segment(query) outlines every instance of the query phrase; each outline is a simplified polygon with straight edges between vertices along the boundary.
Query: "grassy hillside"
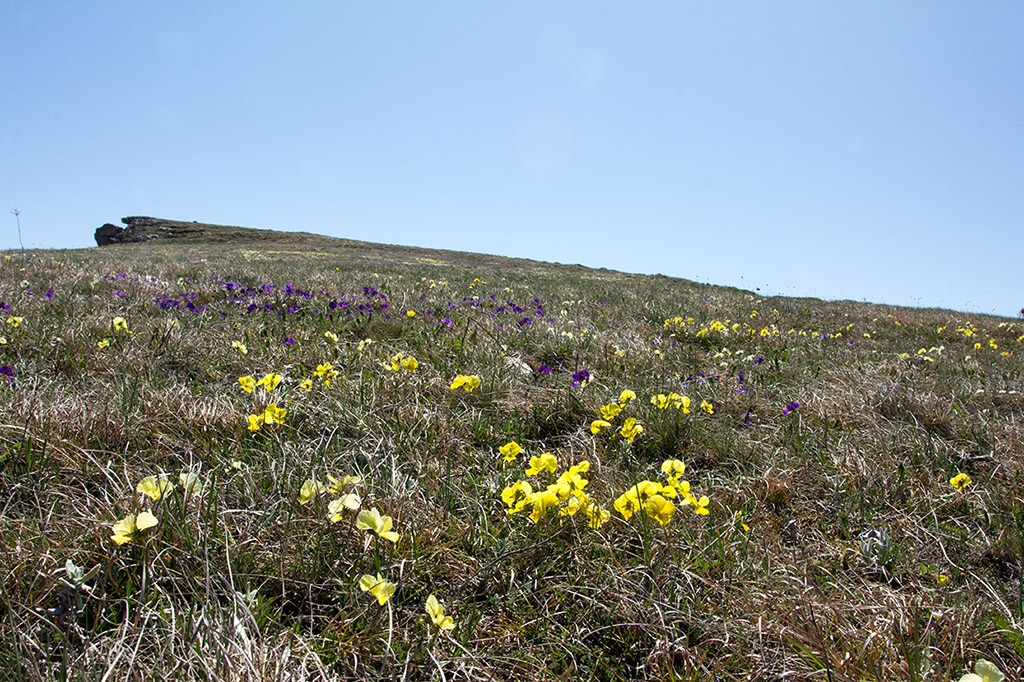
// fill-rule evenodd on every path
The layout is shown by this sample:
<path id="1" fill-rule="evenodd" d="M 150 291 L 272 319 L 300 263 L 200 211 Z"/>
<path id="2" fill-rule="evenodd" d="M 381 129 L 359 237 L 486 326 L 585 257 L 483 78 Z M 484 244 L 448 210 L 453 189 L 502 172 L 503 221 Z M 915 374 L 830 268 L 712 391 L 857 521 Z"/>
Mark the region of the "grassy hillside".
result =
<path id="1" fill-rule="evenodd" d="M 845 302 L 774 298 L 677 279 L 305 236 L 253 239 L 157 241 L 74 251 L 11 253 L 0 259 L 0 393 L 1 680 L 95 679 L 256 680 L 404 679 L 957 680 L 984 657 L 1014 680 L 1024 672 L 1024 488 L 1022 482 L 1024 326 L 1010 319 Z M 445 612 L 427 614 L 431 595 Z"/>

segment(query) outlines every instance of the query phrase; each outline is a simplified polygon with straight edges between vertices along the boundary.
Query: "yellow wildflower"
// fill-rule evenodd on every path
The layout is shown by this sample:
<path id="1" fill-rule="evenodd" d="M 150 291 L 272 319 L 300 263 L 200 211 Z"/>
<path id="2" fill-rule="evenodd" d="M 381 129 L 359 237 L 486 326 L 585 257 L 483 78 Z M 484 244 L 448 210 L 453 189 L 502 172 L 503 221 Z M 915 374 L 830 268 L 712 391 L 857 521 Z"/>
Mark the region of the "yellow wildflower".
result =
<path id="1" fill-rule="evenodd" d="M 620 431 L 620 435 L 627 440 L 627 442 L 631 444 L 635 438 L 643 432 L 643 427 L 639 424 L 637 422 L 635 418 L 628 418 Z"/>
<path id="2" fill-rule="evenodd" d="M 325 486 L 317 480 L 313 479 L 307 479 L 300 488 L 299 503 L 305 505 L 314 499 L 320 493 L 325 492 Z"/>
<path id="3" fill-rule="evenodd" d="M 375 576 L 364 574 L 359 581 L 359 587 L 364 592 L 368 591 L 377 599 L 379 604 L 383 605 L 387 603 L 396 590 L 397 586 L 393 583 L 386 581 L 379 573 Z"/>
<path id="4" fill-rule="evenodd" d="M 705 400 L 704 399 L 699 407 L 710 415 L 714 413 L 713 405 Z"/>
<path id="5" fill-rule="evenodd" d="M 445 615 L 443 606 L 438 601 L 435 596 L 432 594 L 427 597 L 425 608 L 432 622 L 441 630 L 450 630 L 454 628 L 454 623 L 451 617 Z"/>
<path id="6" fill-rule="evenodd" d="M 275 373 L 269 373 L 255 383 L 256 385 L 263 386 L 269 391 L 273 391 L 283 379 L 282 375 Z"/>
<path id="7" fill-rule="evenodd" d="M 461 387 L 467 392 L 471 392 L 481 385 L 481 377 L 474 375 L 460 375 L 462 374 L 456 376 L 450 386 L 450 390 L 455 390 Z"/>
<path id="8" fill-rule="evenodd" d="M 968 474 L 961 472 L 949 480 L 950 485 L 961 492 L 969 485 L 973 482 Z"/>
<path id="9" fill-rule="evenodd" d="M 528 476 L 536 475 L 545 470 L 555 473 L 557 469 L 557 459 L 551 452 L 545 452 L 540 457 L 530 457 L 530 466 L 525 473 Z"/>
<path id="10" fill-rule="evenodd" d="M 519 444 L 514 441 L 510 441 L 506 445 L 499 447 L 500 454 L 502 454 L 505 461 L 511 462 L 516 460 L 517 456 L 523 452 L 523 450 Z"/>
<path id="11" fill-rule="evenodd" d="M 598 419 L 592 422 L 590 430 L 591 430 L 592 434 L 597 434 L 603 429 L 611 427 L 611 423 L 607 421 Z"/>
<path id="12" fill-rule="evenodd" d="M 160 498 L 160 497 L 174 488 L 173 484 L 165 478 L 157 478 L 153 476 L 149 476 L 142 479 L 137 486 L 136 491 L 144 494 L 150 497 L 154 501 Z"/>
<path id="13" fill-rule="evenodd" d="M 616 403 L 612 403 L 601 406 L 600 410 L 601 418 L 604 420 L 610 421 L 616 417 L 622 410 L 622 406 Z"/>
<path id="14" fill-rule="evenodd" d="M 236 349 L 244 355 L 248 352 L 245 344 L 236 340 L 232 342 L 232 347 Z"/>
<path id="15" fill-rule="evenodd" d="M 391 530 L 393 523 L 393 519 L 389 516 L 382 516 L 377 509 L 362 510 L 357 516 L 356 525 L 359 530 L 366 530 L 381 538 L 388 540 L 393 543 L 397 542 L 399 538 L 399 534 Z"/>
<path id="16" fill-rule="evenodd" d="M 247 375 L 238 378 L 239 383 L 244 390 L 249 393 L 252 393 L 255 388 L 256 384 L 255 379 L 251 376 Z"/>
<path id="17" fill-rule="evenodd" d="M 130 514 L 112 525 L 113 534 L 111 538 L 116 544 L 121 545 L 137 539 L 140 532 L 157 525 L 158 521 L 154 515 L 148 511 L 143 511 L 137 516 Z"/>

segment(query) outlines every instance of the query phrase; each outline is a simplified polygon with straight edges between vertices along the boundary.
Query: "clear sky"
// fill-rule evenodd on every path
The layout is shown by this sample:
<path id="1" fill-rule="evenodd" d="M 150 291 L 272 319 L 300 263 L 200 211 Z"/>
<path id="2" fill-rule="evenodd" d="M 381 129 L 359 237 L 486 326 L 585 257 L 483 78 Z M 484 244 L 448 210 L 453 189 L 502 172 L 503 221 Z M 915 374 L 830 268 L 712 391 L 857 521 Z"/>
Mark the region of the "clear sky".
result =
<path id="1" fill-rule="evenodd" d="M 0 9 L 0 248 L 18 247 L 15 217 L 5 211 L 18 206 L 26 248 L 92 246 L 95 227 L 131 215 L 312 232 L 370 241 L 481 252 L 681 277 L 779 294 L 949 308 L 1014 316 L 1024 303 L 1024 2 L 669 1 L 665 2 L 105 2 L 2 0 Z"/>

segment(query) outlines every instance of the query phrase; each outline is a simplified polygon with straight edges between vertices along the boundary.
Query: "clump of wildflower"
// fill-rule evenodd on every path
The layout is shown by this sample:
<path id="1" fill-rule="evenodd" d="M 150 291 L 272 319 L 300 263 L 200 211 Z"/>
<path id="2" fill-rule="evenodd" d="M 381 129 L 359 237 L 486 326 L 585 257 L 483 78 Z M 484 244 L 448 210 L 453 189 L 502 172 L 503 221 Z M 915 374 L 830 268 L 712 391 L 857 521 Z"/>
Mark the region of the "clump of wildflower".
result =
<path id="1" fill-rule="evenodd" d="M 259 430 L 262 425 L 283 424 L 287 413 L 286 408 L 280 408 L 274 403 L 270 403 L 261 414 L 248 415 L 248 429 L 252 431 Z"/>
<path id="2" fill-rule="evenodd" d="M 966 487 L 972 483 L 972 480 L 969 475 L 963 472 L 960 472 L 949 480 L 950 485 L 960 492 L 963 492 Z"/>
<path id="3" fill-rule="evenodd" d="M 153 476 L 149 476 L 142 479 L 137 486 L 136 491 L 146 495 L 155 501 L 165 494 L 173 490 L 174 485 L 164 477 L 158 478 Z"/>
<path id="4" fill-rule="evenodd" d="M 339 337 L 333 332 L 328 330 L 324 332 L 323 336 L 329 340 L 329 341 L 333 342 L 337 342 Z"/>
<path id="5" fill-rule="evenodd" d="M 519 454 L 523 452 L 522 447 L 515 441 L 511 441 L 503 446 L 499 447 L 499 452 L 505 461 L 511 462 L 515 461 Z"/>
<path id="6" fill-rule="evenodd" d="M 319 364 L 314 372 L 314 376 L 320 378 L 325 386 L 330 387 L 332 380 L 338 375 L 332 363 L 327 362 L 325 363 Z"/>
<path id="7" fill-rule="evenodd" d="M 112 525 L 113 533 L 111 537 L 112 541 L 119 545 L 139 539 L 139 534 L 143 531 L 157 525 L 158 521 L 154 515 L 148 511 L 143 511 L 137 516 L 130 514 Z"/>
<path id="8" fill-rule="evenodd" d="M 589 371 L 584 369 L 577 372 L 572 375 L 572 385 L 577 386 L 581 388 L 586 386 L 591 381 L 591 375 Z"/>
<path id="9" fill-rule="evenodd" d="M 427 599 L 425 606 L 426 612 L 435 626 L 442 630 L 452 630 L 455 626 L 452 617 L 445 615 L 444 608 L 432 593 Z"/>
<path id="10" fill-rule="evenodd" d="M 302 506 L 310 502 L 319 494 L 325 492 L 326 488 L 323 483 L 315 479 L 308 479 L 301 485 L 298 501 Z"/>
<path id="11" fill-rule="evenodd" d="M 238 381 L 243 390 L 249 393 L 253 392 L 256 386 L 256 382 L 254 378 L 249 375 L 238 377 Z"/>
<path id="12" fill-rule="evenodd" d="M 460 375 L 462 374 L 456 376 L 450 386 L 450 390 L 456 390 L 461 387 L 467 392 L 471 392 L 482 384 L 479 376 L 475 375 Z"/>
<path id="13" fill-rule="evenodd" d="M 546 452 L 538 457 L 530 457 L 530 467 L 524 472 L 528 476 L 536 475 L 545 470 L 555 473 L 557 469 L 557 458 L 551 452 Z"/>
<path id="14" fill-rule="evenodd" d="M 264 387 L 268 391 L 273 391 L 283 379 L 282 375 L 273 372 L 267 374 L 259 380 L 255 382 L 255 385 Z"/>
<path id="15" fill-rule="evenodd" d="M 643 427 L 639 424 L 635 418 L 627 418 L 620 431 L 620 435 L 629 443 L 631 444 L 635 438 L 643 432 Z"/>
<path id="16" fill-rule="evenodd" d="M 383 363 L 383 366 L 390 371 L 398 372 L 403 369 L 410 372 L 415 372 L 418 367 L 418 362 L 414 356 L 406 356 L 400 352 L 392 356 L 389 363 Z"/>
<path id="17" fill-rule="evenodd" d="M 503 501 L 508 508 L 506 513 L 513 514 L 522 511 L 532 496 L 533 490 L 529 482 L 523 481 L 517 481 L 512 485 L 505 488 L 501 495 Z"/>
<path id="18" fill-rule="evenodd" d="M 382 516 L 377 509 L 362 510 L 357 516 L 356 525 L 358 529 L 367 531 L 378 537 L 388 540 L 393 543 L 397 542 L 399 538 L 399 534 L 391 530 L 393 523 L 393 519 L 389 516 Z"/>
<path id="19" fill-rule="evenodd" d="M 358 584 L 361 590 L 365 592 L 369 591 L 378 601 L 381 606 L 387 603 L 396 590 L 397 586 L 393 583 L 386 581 L 379 573 L 374 576 L 365 574 L 361 577 Z"/>

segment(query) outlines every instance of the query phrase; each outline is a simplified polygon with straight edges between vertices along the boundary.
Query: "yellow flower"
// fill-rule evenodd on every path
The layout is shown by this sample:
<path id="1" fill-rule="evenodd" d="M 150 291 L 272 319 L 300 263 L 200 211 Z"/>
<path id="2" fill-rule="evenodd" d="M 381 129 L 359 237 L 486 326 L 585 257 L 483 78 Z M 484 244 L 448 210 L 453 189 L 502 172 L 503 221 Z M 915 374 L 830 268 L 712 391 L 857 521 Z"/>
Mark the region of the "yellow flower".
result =
<path id="1" fill-rule="evenodd" d="M 357 343 L 357 351 L 360 352 L 364 350 L 368 346 L 374 342 L 371 338 L 367 338 Z"/>
<path id="2" fill-rule="evenodd" d="M 307 479 L 300 488 L 299 503 L 304 505 L 315 499 L 316 495 L 325 491 L 325 486 L 317 480 L 313 479 Z"/>
<path id="3" fill-rule="evenodd" d="M 278 424 L 283 424 L 287 411 L 286 409 L 277 407 L 276 403 L 270 403 L 265 409 L 263 415 L 263 423 L 269 425 L 277 423 Z"/>
<path id="4" fill-rule="evenodd" d="M 617 511 L 628 521 L 634 513 L 638 512 L 641 508 L 641 504 L 635 488 L 632 488 L 624 493 L 614 502 L 613 507 Z"/>
<path id="5" fill-rule="evenodd" d="M 973 482 L 968 474 L 961 472 L 949 480 L 950 485 L 961 492 L 969 485 Z"/>
<path id="6" fill-rule="evenodd" d="M 179 483 L 185 491 L 191 494 L 198 495 L 202 493 L 203 485 L 197 473 L 192 472 L 187 473 L 179 473 Z"/>
<path id="7" fill-rule="evenodd" d="M 704 399 L 699 407 L 710 415 L 714 413 L 713 405 L 705 400 Z"/>
<path id="8" fill-rule="evenodd" d="M 629 389 L 624 389 L 620 394 L 619 399 L 619 403 L 624 404 L 631 400 L 635 400 L 637 397 L 635 392 Z"/>
<path id="9" fill-rule="evenodd" d="M 396 590 L 396 584 L 386 581 L 379 573 L 375 576 L 364 574 L 359 581 L 359 587 L 364 592 L 369 591 L 377 599 L 379 604 L 383 605 L 387 603 Z"/>
<path id="10" fill-rule="evenodd" d="M 644 508 L 648 515 L 658 521 L 662 526 L 667 525 L 675 511 L 675 504 L 670 500 L 660 495 L 653 495 L 645 503 Z"/>
<path id="11" fill-rule="evenodd" d="M 313 384 L 311 379 L 305 379 L 299 382 L 299 387 L 306 391 L 311 391 Z"/>
<path id="12" fill-rule="evenodd" d="M 338 338 L 337 334 L 336 334 L 331 331 L 325 331 L 323 336 L 329 340 L 329 341 L 333 342 L 337 342 Z"/>
<path id="13" fill-rule="evenodd" d="M 121 545 L 134 540 L 138 539 L 138 534 L 142 531 L 157 525 L 158 521 L 154 515 L 148 511 L 143 511 L 137 516 L 130 514 L 123 519 L 113 524 L 112 528 L 113 532 L 111 538 L 116 544 Z"/>
<path id="14" fill-rule="evenodd" d="M 538 523 L 545 513 L 547 509 L 554 506 L 558 506 L 559 501 L 556 493 L 551 490 L 544 490 L 546 491 L 537 492 L 532 495 L 529 501 L 533 504 L 533 510 L 529 516 L 534 523 Z"/>
<path id="15" fill-rule="evenodd" d="M 453 381 L 450 386 L 450 390 L 455 390 L 461 387 L 467 392 L 471 392 L 482 384 L 479 376 L 475 375 L 463 375 L 459 374 Z"/>
<path id="16" fill-rule="evenodd" d="M 252 393 L 255 388 L 256 384 L 255 379 L 251 376 L 248 375 L 237 378 L 242 388 L 248 393 Z"/>
<path id="17" fill-rule="evenodd" d="M 519 444 L 515 441 L 511 441 L 503 446 L 499 447 L 500 454 L 502 454 L 505 461 L 511 462 L 516 460 L 517 456 L 523 452 L 523 450 Z"/>
<path id="18" fill-rule="evenodd" d="M 622 406 L 616 403 L 612 403 L 601 406 L 600 410 L 601 418 L 604 420 L 610 421 L 616 417 L 622 410 Z"/>
<path id="19" fill-rule="evenodd" d="M 661 470 L 671 482 L 672 479 L 678 480 L 685 472 L 685 465 L 681 460 L 675 459 L 669 459 L 664 461 L 661 467 Z"/>
<path id="20" fill-rule="evenodd" d="M 698 499 L 691 496 L 688 499 L 690 505 L 694 507 L 694 512 L 699 515 L 708 515 L 709 513 L 708 507 L 709 503 L 709 499 L 707 496 L 703 496 Z"/>
<path id="21" fill-rule="evenodd" d="M 332 501 L 328 504 L 328 512 L 327 516 L 332 523 L 339 522 L 342 518 L 342 510 L 347 509 L 353 511 L 359 509 L 361 503 L 361 499 L 358 494 L 353 492 Z"/>
<path id="22" fill-rule="evenodd" d="M 557 459 L 551 452 L 545 452 L 540 457 L 530 457 L 530 466 L 525 473 L 528 476 L 536 475 L 545 470 L 555 473 L 557 469 Z"/>
<path id="23" fill-rule="evenodd" d="M 108 347 L 110 344 L 110 338 L 105 338 L 97 342 L 98 348 L 102 349 Z M 4 339 L 4 343 L 6 343 L 6 339 Z"/>
<path id="24" fill-rule="evenodd" d="M 610 517 L 610 513 L 591 501 L 590 503 L 584 506 L 584 511 L 589 520 L 589 526 L 593 529 L 598 530 Z"/>
<path id="25" fill-rule="evenodd" d="M 607 421 L 603 420 L 596 420 L 591 423 L 591 429 L 592 434 L 597 434 L 603 429 L 611 427 L 611 423 Z"/>
<path id="26" fill-rule="evenodd" d="M 232 342 L 232 347 L 236 349 L 244 355 L 248 352 L 245 344 L 236 340 Z"/>
<path id="27" fill-rule="evenodd" d="M 256 384 L 265 387 L 267 391 L 272 391 L 276 388 L 283 378 L 282 375 L 275 373 L 268 373 L 263 378 L 256 382 Z"/>
<path id="28" fill-rule="evenodd" d="M 658 409 L 667 409 L 670 403 L 668 397 L 664 394 L 657 394 L 652 396 L 650 402 Z"/>
<path id="29" fill-rule="evenodd" d="M 260 414 L 256 415 L 248 415 L 248 430 L 253 431 L 259 430 L 261 426 L 264 422 L 264 414 Z"/>
<path id="30" fill-rule="evenodd" d="M 518 481 L 511 486 L 505 488 L 501 495 L 502 499 L 508 507 L 507 513 L 512 514 L 520 512 L 528 502 L 533 493 L 532 487 L 527 481 Z"/>
<path id="31" fill-rule="evenodd" d="M 411 318 L 415 317 L 416 314 L 414 310 L 408 310 L 406 314 L 408 316 L 407 317 Z"/>
<path id="32" fill-rule="evenodd" d="M 411 356 L 405 356 L 401 361 L 401 367 L 406 370 L 410 372 L 415 372 L 418 366 L 418 362 L 415 357 Z"/>
<path id="33" fill-rule="evenodd" d="M 377 536 L 390 541 L 394 543 L 398 541 L 399 535 L 395 532 L 391 530 L 393 523 L 391 516 L 382 516 L 376 508 L 371 510 L 363 510 L 357 515 L 356 525 L 358 529 L 369 531 Z"/>
<path id="34" fill-rule="evenodd" d="M 682 410 L 684 414 L 690 414 L 690 398 L 673 392 L 668 395 L 668 399 L 673 403 L 676 408 Z"/>
<path id="35" fill-rule="evenodd" d="M 164 494 L 173 489 L 173 484 L 165 478 L 157 478 L 153 476 L 148 476 L 141 480 L 136 487 L 137 492 L 145 494 L 153 500 L 157 500 Z"/>
<path id="36" fill-rule="evenodd" d="M 1002 682 L 1005 678 L 1004 674 L 993 664 L 985 659 L 979 659 L 975 664 L 974 669 L 974 673 L 967 673 L 960 678 L 959 682 Z"/>
<path id="37" fill-rule="evenodd" d="M 453 619 L 449 616 L 445 616 L 443 607 L 432 593 L 426 600 L 426 611 L 434 624 L 442 630 L 450 630 L 454 628 L 454 624 Z"/>
<path id="38" fill-rule="evenodd" d="M 637 423 L 635 418 L 628 418 L 620 431 L 620 435 L 627 440 L 627 442 L 631 444 L 636 437 L 643 432 L 643 427 Z"/>
<path id="39" fill-rule="evenodd" d="M 128 327 L 128 323 L 124 317 L 115 317 L 112 322 L 113 328 L 115 332 L 119 331 L 123 331 L 126 333 L 131 333 Z M 8 321 L 10 323 L 12 318 L 9 318 Z M 15 318 L 20 321 L 21 318 Z M 17 327 L 17 324 L 13 325 Z"/>

